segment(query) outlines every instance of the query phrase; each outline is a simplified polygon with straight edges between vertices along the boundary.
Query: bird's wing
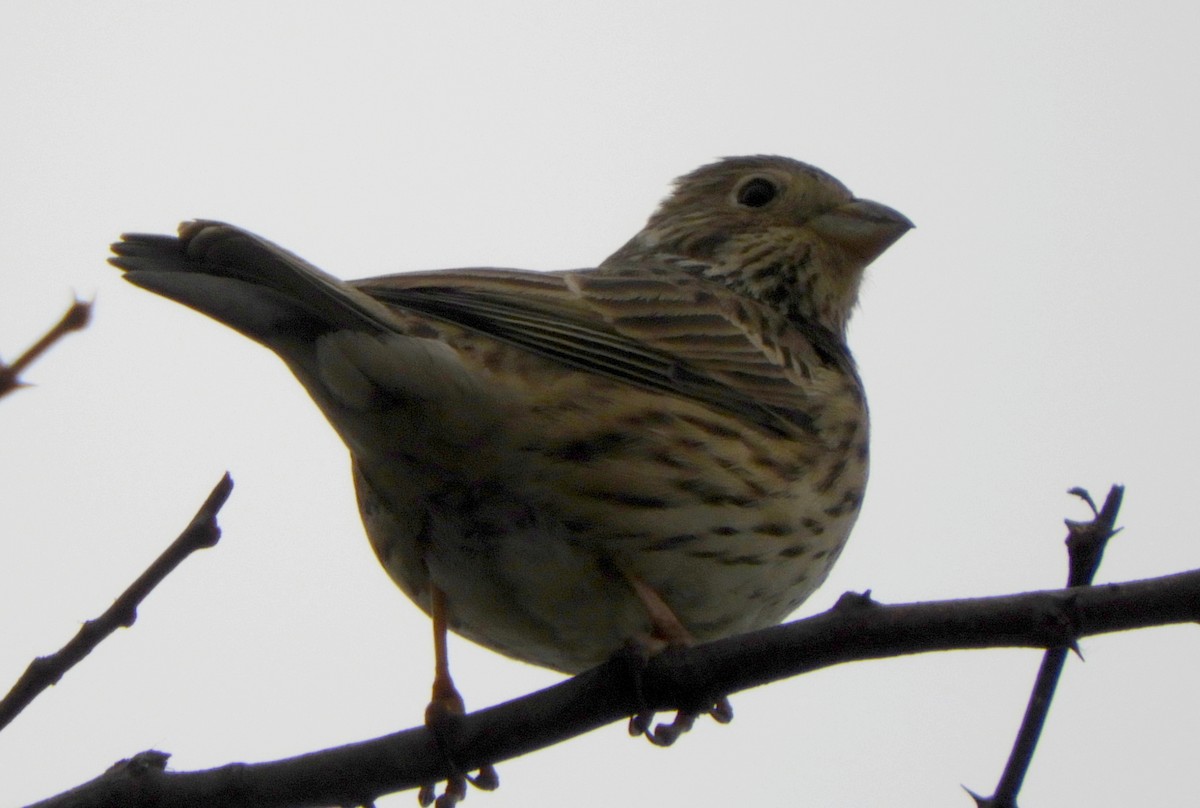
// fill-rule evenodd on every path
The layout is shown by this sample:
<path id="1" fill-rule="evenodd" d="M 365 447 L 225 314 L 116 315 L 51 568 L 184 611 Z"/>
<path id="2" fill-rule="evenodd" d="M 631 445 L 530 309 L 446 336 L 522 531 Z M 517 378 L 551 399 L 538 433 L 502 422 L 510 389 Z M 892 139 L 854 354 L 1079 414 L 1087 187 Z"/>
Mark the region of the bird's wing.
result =
<path id="1" fill-rule="evenodd" d="M 657 267 L 657 274 L 633 273 L 625 275 L 589 270 L 549 273 L 494 269 L 450 270 L 402 274 L 347 283 L 340 281 L 266 240 L 238 228 L 216 222 L 196 221 L 183 224 L 179 237 L 129 234 L 115 245 L 112 263 L 124 270 L 131 281 L 204 312 L 269 345 L 283 335 L 292 340 L 311 329 L 348 328 L 387 331 L 397 327 L 390 306 L 465 327 L 557 361 L 632 384 L 698 400 L 775 431 L 812 430 L 813 394 L 831 379 L 845 376 L 826 372 L 831 366 L 854 375 L 848 355 L 837 339 L 819 327 L 786 320 L 783 315 L 690 274 Z"/>
<path id="2" fill-rule="evenodd" d="M 851 371 L 848 356 L 832 336 L 807 335 L 777 313 L 713 284 L 682 276 L 623 277 L 588 270 L 554 273 L 493 269 L 468 269 L 403 274 L 351 282 L 352 286 L 380 302 L 465 327 L 548 358 L 632 384 L 690 398 L 727 410 L 773 431 L 812 430 L 814 374 L 828 375 L 831 364 Z"/>

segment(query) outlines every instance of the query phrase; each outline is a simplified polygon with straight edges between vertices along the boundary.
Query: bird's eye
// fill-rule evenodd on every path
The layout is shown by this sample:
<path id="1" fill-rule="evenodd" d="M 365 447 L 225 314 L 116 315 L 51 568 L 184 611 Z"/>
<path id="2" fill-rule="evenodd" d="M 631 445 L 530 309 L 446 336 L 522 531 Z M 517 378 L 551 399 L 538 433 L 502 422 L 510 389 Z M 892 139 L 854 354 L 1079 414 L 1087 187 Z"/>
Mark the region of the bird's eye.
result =
<path id="1" fill-rule="evenodd" d="M 737 193 L 737 202 L 741 205 L 752 208 L 760 208 L 771 202 L 778 195 L 778 187 L 771 181 L 761 177 L 755 177 L 746 182 Z"/>

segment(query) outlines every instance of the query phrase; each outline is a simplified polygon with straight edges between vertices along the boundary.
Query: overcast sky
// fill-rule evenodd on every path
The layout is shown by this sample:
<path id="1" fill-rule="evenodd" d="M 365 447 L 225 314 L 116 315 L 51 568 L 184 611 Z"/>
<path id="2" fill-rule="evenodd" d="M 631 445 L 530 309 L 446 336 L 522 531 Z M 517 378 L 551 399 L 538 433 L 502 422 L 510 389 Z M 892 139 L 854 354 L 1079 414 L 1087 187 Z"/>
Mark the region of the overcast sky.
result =
<path id="1" fill-rule="evenodd" d="M 873 470 L 863 514 L 838 567 L 800 614 L 827 609 L 843 591 L 869 589 L 884 603 L 976 596 L 1059 586 L 1065 575 L 1062 518 L 1088 515 L 1066 489 L 1128 484 L 1122 524 L 1099 579 L 1134 579 L 1200 567 L 1194 515 L 1197 484 L 1197 303 L 1199 6 L 1180 2 L 608 3 L 4 3 L 0 15 L 0 355 L 10 359 L 59 317 L 74 293 L 96 300 L 94 326 L 57 347 L 25 376 L 34 385 L 0 401 L 0 689 L 100 612 L 179 531 L 226 468 L 236 479 L 220 545 L 189 560 L 144 603 L 137 626 L 112 638 L 0 735 L 0 804 L 21 804 L 65 790 L 146 747 L 168 751 L 179 770 L 272 759 L 380 735 L 420 723 L 432 668 L 428 621 L 388 582 L 361 534 L 343 447 L 281 363 L 264 349 L 207 319 L 125 284 L 104 262 L 108 244 L 124 230 L 172 232 L 181 218 L 217 217 L 259 232 L 342 277 L 480 263 L 546 269 L 596 264 L 638 230 L 674 177 L 723 154 L 782 153 L 823 167 L 863 196 L 897 207 L 919 226 L 872 267 L 849 335 L 873 406 Z M 620 724 L 500 766 L 501 790 L 469 799 L 480 808 L 539 805 L 969 806 L 960 784 L 990 794 L 1017 726 L 1040 654 L 1019 650 L 951 653 L 843 666 L 735 696 L 732 726 L 704 722 L 670 751 L 628 739 Z M 1084 663 L 1071 659 L 1021 806 L 1170 805 L 1194 791 L 1197 637 L 1195 626 L 1086 639 Z M 486 707 L 562 678 L 454 640 L 451 663 L 470 707 Z M 381 800 L 381 807 L 415 805 L 412 792 Z"/>

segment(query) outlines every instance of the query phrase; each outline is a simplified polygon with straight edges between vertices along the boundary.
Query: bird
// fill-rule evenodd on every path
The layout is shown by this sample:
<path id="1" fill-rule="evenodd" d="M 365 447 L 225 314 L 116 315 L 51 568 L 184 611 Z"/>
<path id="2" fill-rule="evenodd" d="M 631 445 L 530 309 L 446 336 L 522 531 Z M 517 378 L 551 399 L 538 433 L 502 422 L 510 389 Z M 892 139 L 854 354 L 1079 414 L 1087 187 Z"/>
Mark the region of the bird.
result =
<path id="1" fill-rule="evenodd" d="M 648 655 L 775 625 L 796 609 L 826 578 L 858 516 L 868 477 L 869 419 L 864 389 L 845 338 L 866 267 L 914 225 L 890 206 L 856 197 L 835 177 L 807 163 L 774 155 L 722 158 L 682 176 L 637 234 L 594 268 L 546 272 L 499 268 L 433 269 L 344 282 L 257 235 L 215 220 L 184 221 L 176 235 L 123 234 L 109 260 L 134 284 L 201 312 L 272 350 L 291 370 L 349 449 L 358 506 L 370 545 L 393 582 L 434 620 L 435 676 L 427 723 L 465 709 L 449 672 L 447 629 L 509 657 L 573 675 L 632 645 Z M 646 715 L 634 716 L 630 730 L 666 745 L 691 725 L 692 713 L 651 730 Z M 452 805 L 465 794 L 462 777 L 451 780 L 437 805 Z M 720 721 L 731 717 L 723 698 L 708 709 Z M 435 799 L 428 786 L 420 794 L 423 805 Z"/>

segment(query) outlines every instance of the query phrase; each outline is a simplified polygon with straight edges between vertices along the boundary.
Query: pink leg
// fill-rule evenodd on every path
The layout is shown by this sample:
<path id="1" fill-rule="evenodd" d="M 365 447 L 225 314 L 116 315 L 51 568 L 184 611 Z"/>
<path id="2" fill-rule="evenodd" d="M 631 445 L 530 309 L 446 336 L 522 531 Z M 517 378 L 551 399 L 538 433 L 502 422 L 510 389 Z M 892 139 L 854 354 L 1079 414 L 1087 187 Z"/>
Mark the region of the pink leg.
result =
<path id="1" fill-rule="evenodd" d="M 425 723 L 437 739 L 439 746 L 446 747 L 445 738 L 454 719 L 465 714 L 465 704 L 453 681 L 449 670 L 447 640 L 448 629 L 447 608 L 445 595 L 439 588 L 431 586 L 431 612 L 434 636 L 435 672 L 430 703 L 426 708 Z M 486 765 L 473 777 L 457 774 L 448 778 L 442 796 L 436 796 L 436 783 L 423 784 L 418 792 L 419 804 L 425 808 L 436 802 L 435 808 L 451 808 L 466 797 L 467 781 L 483 790 L 494 790 L 499 784 L 497 773 L 492 765 Z"/>
<path id="2" fill-rule="evenodd" d="M 645 608 L 652 627 L 652 640 L 661 642 L 666 646 L 690 646 L 695 644 L 695 640 L 668 605 L 655 590 L 639 578 L 626 574 L 626 579 Z M 698 714 L 680 710 L 670 724 L 659 724 L 651 730 L 654 715 L 653 711 L 645 711 L 630 718 L 629 731 L 632 736 L 643 735 L 652 743 L 661 746 L 670 746 L 684 733 L 691 729 Z M 733 718 L 732 708 L 727 698 L 721 697 L 705 711 L 720 723 L 729 723 Z"/>

